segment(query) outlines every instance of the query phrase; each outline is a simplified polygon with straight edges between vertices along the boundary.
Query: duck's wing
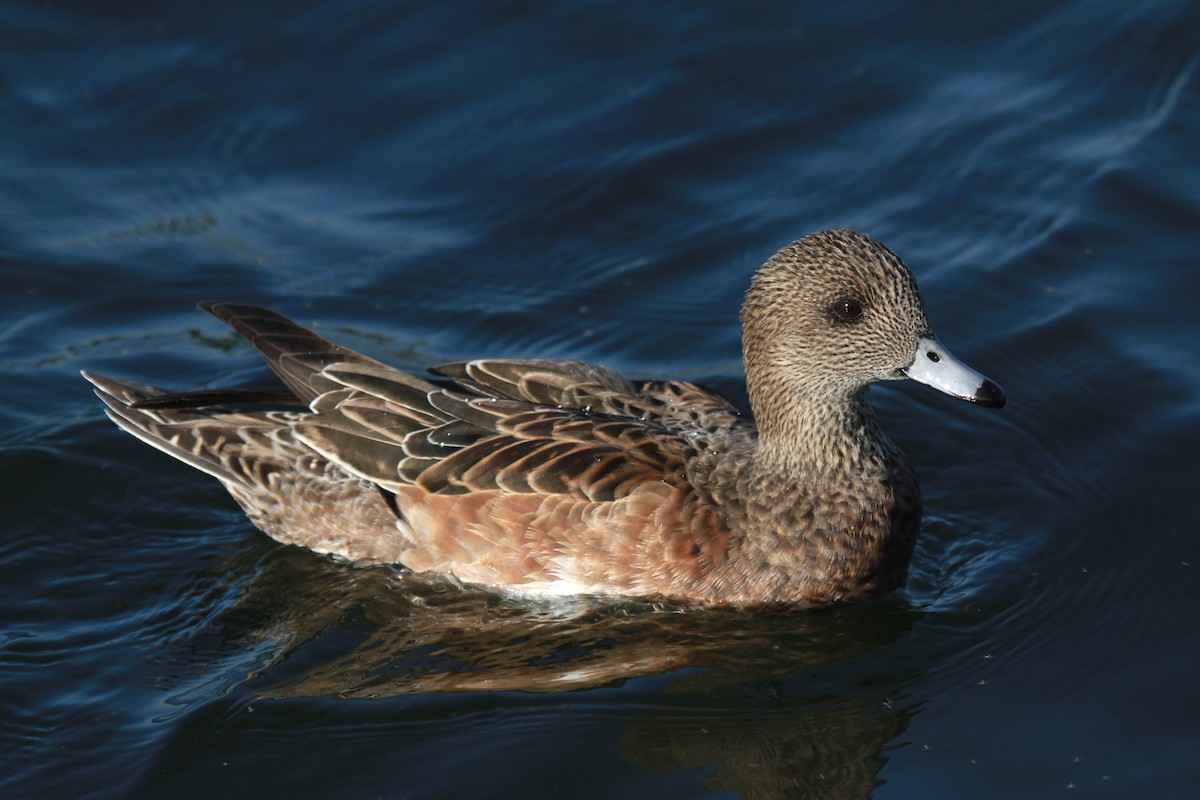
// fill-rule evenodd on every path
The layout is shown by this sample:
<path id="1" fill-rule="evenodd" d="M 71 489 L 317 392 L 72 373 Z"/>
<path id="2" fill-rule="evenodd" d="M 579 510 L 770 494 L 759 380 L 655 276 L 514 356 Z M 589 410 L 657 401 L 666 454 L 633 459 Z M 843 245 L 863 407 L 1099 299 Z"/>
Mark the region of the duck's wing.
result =
<path id="1" fill-rule="evenodd" d="M 325 370 L 333 380 L 354 382 L 354 393 L 295 424 L 295 435 L 322 455 L 356 475 L 394 491 L 408 484 L 432 494 L 453 495 L 498 490 L 506 493 L 567 494 L 586 501 L 603 502 L 626 496 L 642 482 L 655 481 L 681 486 L 686 483 L 685 464 L 696 453 L 686 438 L 653 422 L 591 410 L 436 388 L 425 396 L 423 404 L 399 400 L 387 385 L 389 374 L 374 374 L 368 391 L 359 371 L 351 374 L 336 366 Z"/>
<path id="2" fill-rule="evenodd" d="M 424 411 L 431 419 L 423 428 L 387 432 L 392 413 L 378 401 L 398 401 L 397 392 L 385 390 L 387 379 L 402 372 L 373 373 L 376 384 L 355 380 L 340 365 L 326 368 L 324 375 L 361 391 L 298 428 L 298 435 L 321 453 L 361 476 L 386 486 L 409 482 L 435 494 L 461 494 L 499 489 L 511 493 L 569 494 L 581 500 L 604 502 L 626 496 L 642 482 L 657 481 L 684 488 L 688 482 L 687 465 L 702 450 L 733 435 L 750 435 L 753 425 L 735 406 L 711 391 L 687 382 L 654 382 L 635 385 L 612 370 L 576 361 L 542 360 L 479 360 L 438 365 L 431 371 L 456 383 L 460 390 L 437 387 L 426 395 L 424 408 L 408 400 L 405 412 Z M 397 446 L 404 456 L 397 462 Z"/>
<path id="3" fill-rule="evenodd" d="M 441 365 L 433 371 L 458 386 L 439 385 L 416 377 L 331 342 L 275 312 L 244 304 L 203 304 L 201 308 L 229 324 L 259 350 L 273 370 L 311 413 L 288 416 L 288 435 L 348 472 L 391 490 L 416 485 L 433 494 L 459 494 L 496 489 L 511 493 L 570 494 L 582 500 L 603 501 L 624 496 L 644 480 L 685 484 L 685 462 L 695 454 L 694 436 L 676 424 L 679 408 L 687 404 L 696 418 L 737 412 L 717 395 L 684 383 L 634 385 L 612 370 L 575 361 L 533 360 L 484 360 Z M 174 433 L 162 424 L 186 420 L 186 413 L 135 416 L 126 411 L 126 416 L 156 423 L 133 431 L 146 440 L 170 441 Z M 130 404 L 152 406 L 163 393 L 149 389 Z M 243 422 L 244 417 L 224 415 L 228 422 Z"/>
<path id="4" fill-rule="evenodd" d="M 156 389 L 90 376 L 119 425 L 156 447 L 227 482 L 234 475 L 244 482 L 258 464 L 296 457 L 296 446 L 307 446 L 343 470 L 392 491 L 412 485 L 434 494 L 463 494 L 494 489 L 509 493 L 567 494 L 586 501 L 607 501 L 625 496 L 647 481 L 687 488 L 687 464 L 713 435 L 745 422 L 734 407 L 712 392 L 681 382 L 633 384 L 611 370 L 574 361 L 530 360 L 471 361 L 438 366 L 434 372 L 458 384 L 449 387 L 426 381 L 335 344 L 274 312 L 244 304 L 205 304 L 201 308 L 231 325 L 259 350 L 296 399 L 308 406 L 309 413 L 229 413 L 213 408 L 183 408 L 190 397 L 196 406 L 233 403 L 237 395 L 219 391 L 174 395 Z"/>

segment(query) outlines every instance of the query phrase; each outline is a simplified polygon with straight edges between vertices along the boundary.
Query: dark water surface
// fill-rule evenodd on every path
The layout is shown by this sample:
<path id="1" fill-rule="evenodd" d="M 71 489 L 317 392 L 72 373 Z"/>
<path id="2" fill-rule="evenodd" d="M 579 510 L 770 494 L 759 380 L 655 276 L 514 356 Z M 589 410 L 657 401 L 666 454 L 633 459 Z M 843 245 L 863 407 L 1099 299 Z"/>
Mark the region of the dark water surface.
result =
<path id="1" fill-rule="evenodd" d="M 7 378 L 0 413 L 0 795 L 15 797 L 860 798 L 1195 797 L 1200 776 L 1200 557 L 1195 460 L 1200 447 L 1200 148 L 1200 6 L 1183 2 L 1078 2 L 1070 3 L 496 3 L 0 4 L 0 369 Z M 920 279 L 935 327 L 950 349 L 1008 389 L 1009 407 L 990 413 L 910 384 L 872 390 L 883 424 L 919 469 L 928 510 L 908 586 L 882 601 L 806 614 L 678 613 L 635 606 L 536 607 L 380 570 L 355 570 L 271 541 L 254 530 L 217 484 L 115 430 L 77 373 L 82 368 L 185 389 L 254 381 L 264 373 L 249 347 L 192 308 L 198 299 L 266 303 L 374 356 L 409 367 L 473 356 L 583 357 L 643 377 L 687 377 L 742 395 L 736 310 L 751 271 L 778 247 L 810 230 L 837 225 L 865 230 L 901 253 Z"/>

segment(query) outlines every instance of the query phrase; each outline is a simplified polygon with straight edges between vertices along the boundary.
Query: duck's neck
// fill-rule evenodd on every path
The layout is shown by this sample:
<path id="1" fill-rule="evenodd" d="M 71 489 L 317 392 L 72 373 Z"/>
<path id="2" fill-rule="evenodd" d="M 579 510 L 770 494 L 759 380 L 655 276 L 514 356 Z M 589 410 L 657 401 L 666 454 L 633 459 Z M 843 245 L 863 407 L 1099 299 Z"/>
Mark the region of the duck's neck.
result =
<path id="1" fill-rule="evenodd" d="M 751 457 L 736 466 L 735 495 L 726 501 L 725 520 L 733 531 L 747 533 L 738 540 L 740 569 L 751 576 L 749 593 L 762 602 L 789 602 L 797 598 L 823 602 L 889 591 L 902 581 L 920 514 L 919 494 L 914 477 L 901 454 L 885 438 L 868 403 L 865 387 L 839 400 L 796 393 L 775 393 L 754 409 L 760 430 Z"/>
<path id="2" fill-rule="evenodd" d="M 890 445 L 882 433 L 867 398 L 865 386 L 847 393 L 806 391 L 803 387 L 789 387 L 781 390 L 751 393 L 752 406 L 759 432 L 754 462 L 757 469 L 793 476 L 836 475 L 865 475 L 882 468 Z"/>

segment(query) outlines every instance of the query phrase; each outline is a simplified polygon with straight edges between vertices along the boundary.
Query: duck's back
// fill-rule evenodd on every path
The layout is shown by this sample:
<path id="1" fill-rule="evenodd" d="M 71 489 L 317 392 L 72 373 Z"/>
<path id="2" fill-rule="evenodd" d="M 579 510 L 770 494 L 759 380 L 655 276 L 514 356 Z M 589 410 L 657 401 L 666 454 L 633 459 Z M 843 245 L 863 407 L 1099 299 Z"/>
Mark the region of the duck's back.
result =
<path id="1" fill-rule="evenodd" d="M 400 563 L 415 570 L 447 572 L 464 580 L 545 594 L 605 593 L 703 598 L 712 592 L 717 567 L 728 560 L 729 532 L 704 482 L 718 453 L 753 438 L 753 425 L 735 407 L 716 394 L 684 381 L 632 384 L 613 371 L 573 361 L 471 361 L 437 366 L 442 383 L 421 380 L 331 343 L 273 313 L 247 306 L 222 305 L 208 308 L 259 348 L 305 410 L 260 412 L 218 410 L 211 405 L 233 394 L 170 395 L 154 389 L 92 377 L 118 424 L 161 449 L 219 478 L 258 526 L 277 540 L 367 563 Z"/>

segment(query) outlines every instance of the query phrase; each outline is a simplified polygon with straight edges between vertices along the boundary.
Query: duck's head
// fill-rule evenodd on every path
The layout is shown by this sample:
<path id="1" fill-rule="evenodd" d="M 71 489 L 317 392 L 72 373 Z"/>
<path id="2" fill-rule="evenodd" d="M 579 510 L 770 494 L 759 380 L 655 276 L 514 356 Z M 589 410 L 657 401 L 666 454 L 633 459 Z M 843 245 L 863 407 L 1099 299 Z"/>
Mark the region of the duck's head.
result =
<path id="1" fill-rule="evenodd" d="M 742 309 L 744 358 L 751 400 L 781 393 L 811 400 L 829 399 L 835 402 L 860 392 L 872 382 L 910 378 L 958 398 L 996 409 L 1004 405 L 1005 395 L 998 385 L 954 358 L 935 336 L 928 321 L 920 292 L 909 270 L 895 253 L 866 235 L 846 230 L 828 230 L 810 234 L 779 251 L 756 272 Z"/>

